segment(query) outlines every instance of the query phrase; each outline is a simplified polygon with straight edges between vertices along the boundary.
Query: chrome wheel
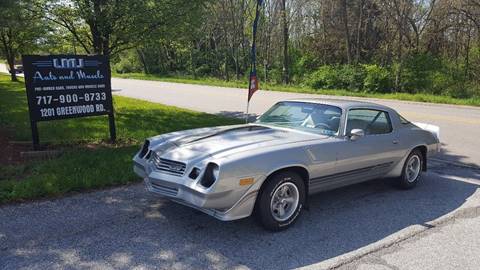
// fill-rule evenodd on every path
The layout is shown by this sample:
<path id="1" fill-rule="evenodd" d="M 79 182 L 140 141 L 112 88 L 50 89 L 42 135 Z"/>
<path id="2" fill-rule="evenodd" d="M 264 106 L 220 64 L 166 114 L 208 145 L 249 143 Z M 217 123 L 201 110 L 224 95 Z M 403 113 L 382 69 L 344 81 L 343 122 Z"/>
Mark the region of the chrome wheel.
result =
<path id="1" fill-rule="evenodd" d="M 286 182 L 281 185 L 275 190 L 271 200 L 270 206 L 270 210 L 272 215 L 276 221 L 284 221 L 290 218 L 294 213 L 298 205 L 299 201 L 299 192 L 297 187 L 294 183 L 290 182 Z"/>
<path id="2" fill-rule="evenodd" d="M 415 155 L 411 156 L 407 163 L 407 167 L 406 165 L 405 170 L 406 180 L 411 183 L 415 181 L 420 173 L 421 169 L 421 161 L 419 156 L 418 155 Z"/>

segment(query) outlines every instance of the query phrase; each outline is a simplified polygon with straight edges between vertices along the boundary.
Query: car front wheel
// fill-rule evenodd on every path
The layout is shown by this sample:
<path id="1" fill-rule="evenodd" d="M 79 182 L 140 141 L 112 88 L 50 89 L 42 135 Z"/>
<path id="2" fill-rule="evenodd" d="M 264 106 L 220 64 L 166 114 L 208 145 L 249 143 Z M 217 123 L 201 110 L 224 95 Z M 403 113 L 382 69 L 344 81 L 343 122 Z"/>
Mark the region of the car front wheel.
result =
<path id="1" fill-rule="evenodd" d="M 256 206 L 256 218 L 264 228 L 273 231 L 277 231 L 285 229 L 292 225 L 299 215 L 305 202 L 305 186 L 302 178 L 297 174 L 293 172 L 281 172 L 269 179 L 258 198 Z"/>

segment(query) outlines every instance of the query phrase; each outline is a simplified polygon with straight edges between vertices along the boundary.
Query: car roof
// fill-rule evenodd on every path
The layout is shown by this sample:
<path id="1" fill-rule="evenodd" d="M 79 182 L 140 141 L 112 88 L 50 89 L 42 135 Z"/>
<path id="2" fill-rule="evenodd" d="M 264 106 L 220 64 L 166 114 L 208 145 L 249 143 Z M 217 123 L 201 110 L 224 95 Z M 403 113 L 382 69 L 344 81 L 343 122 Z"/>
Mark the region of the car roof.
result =
<path id="1" fill-rule="evenodd" d="M 313 103 L 329 105 L 339 107 L 346 110 L 351 109 L 349 108 L 363 107 L 382 110 L 391 111 L 395 111 L 390 108 L 386 106 L 371 102 L 343 99 L 319 98 L 300 98 L 298 99 L 293 99 L 285 100 L 283 101 L 300 102 Z"/>

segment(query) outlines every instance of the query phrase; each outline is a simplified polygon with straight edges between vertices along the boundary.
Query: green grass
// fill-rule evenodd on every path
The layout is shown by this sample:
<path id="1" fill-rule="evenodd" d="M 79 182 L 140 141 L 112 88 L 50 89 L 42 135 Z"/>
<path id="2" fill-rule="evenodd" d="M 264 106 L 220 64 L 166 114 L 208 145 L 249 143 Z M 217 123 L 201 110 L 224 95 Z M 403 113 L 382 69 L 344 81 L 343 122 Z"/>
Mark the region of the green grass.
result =
<path id="1" fill-rule="evenodd" d="M 28 163 L 21 165 L 0 165 L 0 203 L 25 200 L 50 196 L 57 196 L 65 193 L 125 184 L 140 180 L 133 174 L 131 158 L 143 140 L 147 137 L 163 133 L 192 128 L 221 125 L 238 124 L 240 120 L 185 110 L 174 107 L 151 103 L 134 99 L 114 96 L 114 105 L 116 112 L 116 120 L 118 143 L 114 145 L 109 145 L 103 142 L 108 139 L 108 124 L 106 116 L 102 116 L 45 122 L 39 123 L 40 142 L 48 142 L 51 147 L 64 149 L 64 154 L 54 159 Z M 0 75 L 0 129 L 9 131 L 14 140 L 22 140 L 29 141 L 31 137 L 25 91 L 23 82 L 14 83 L 9 81 L 8 76 Z"/>
<path id="2" fill-rule="evenodd" d="M 350 91 L 342 89 L 315 89 L 306 86 L 292 85 L 284 85 L 264 83 L 260 82 L 260 90 L 316 94 L 339 96 L 346 96 L 372 98 L 422 102 L 461 105 L 480 106 L 480 97 L 463 99 L 446 96 L 428 94 L 390 93 L 386 94 L 378 93 L 371 93 Z M 204 78 L 182 77 L 178 77 L 154 75 L 139 73 L 129 73 L 127 74 L 114 74 L 115 77 L 124 78 L 159 81 L 178 83 L 196 84 L 226 87 L 247 88 L 247 81 L 226 81 L 215 78 Z"/>

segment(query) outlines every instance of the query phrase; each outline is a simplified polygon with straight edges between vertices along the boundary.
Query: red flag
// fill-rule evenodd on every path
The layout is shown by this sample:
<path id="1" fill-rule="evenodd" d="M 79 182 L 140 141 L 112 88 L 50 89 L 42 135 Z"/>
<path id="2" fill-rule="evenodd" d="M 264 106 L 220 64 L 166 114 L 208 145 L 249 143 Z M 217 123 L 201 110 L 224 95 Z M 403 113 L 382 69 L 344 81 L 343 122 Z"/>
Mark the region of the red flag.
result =
<path id="1" fill-rule="evenodd" d="M 253 95 L 259 88 L 259 83 L 256 74 L 256 72 L 252 72 L 250 75 L 249 85 L 248 100 L 249 102 Z"/>

